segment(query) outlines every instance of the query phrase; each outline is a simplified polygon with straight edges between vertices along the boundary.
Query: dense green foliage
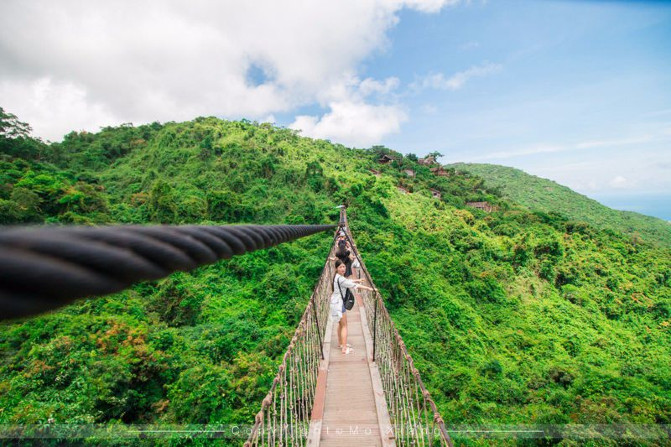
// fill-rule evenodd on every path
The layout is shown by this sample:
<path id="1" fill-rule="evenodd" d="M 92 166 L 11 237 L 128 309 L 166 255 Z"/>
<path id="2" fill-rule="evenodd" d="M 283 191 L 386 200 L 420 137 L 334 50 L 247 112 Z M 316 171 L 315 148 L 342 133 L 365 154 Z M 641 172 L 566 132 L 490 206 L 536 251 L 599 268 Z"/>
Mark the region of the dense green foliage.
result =
<path id="1" fill-rule="evenodd" d="M 465 163 L 458 163 L 449 166 L 457 170 L 465 171 L 484 178 L 487 185 L 498 189 L 508 198 L 531 209 L 546 212 L 558 212 L 577 222 L 584 222 L 599 228 L 608 229 L 629 235 L 636 241 L 641 239 L 645 241 L 671 247 L 671 224 L 661 219 L 633 212 L 614 210 L 553 181 L 534 176 L 517 169 L 500 165 Z"/>
<path id="2" fill-rule="evenodd" d="M 1 196 L 3 223 L 36 222 L 123 223 L 333 223 L 337 218 L 336 204 L 346 203 L 354 237 L 400 331 L 446 421 L 450 423 L 671 423 L 671 251 L 569 219 L 560 214 L 528 211 L 486 189 L 482 178 L 448 169 L 449 176 L 436 176 L 411 155 L 404 157 L 381 146 L 362 151 L 298 136 L 294 131 L 253 123 L 200 118 L 190 122 L 107 128 L 96 134 L 72 133 L 61 143 L 48 145 L 4 136 Z M 71 305 L 58 312 L 0 326 L 0 423 L 120 423 L 219 423 L 252 421 L 322 268 L 330 243 L 329 235 L 316 236 L 135 287 L 123 293 Z M 467 200 L 492 202 L 499 210 L 489 214 L 465 206 Z M 376 163 L 381 152 L 397 158 L 387 166 Z M 23 152 L 17 145 L 27 143 L 40 149 Z M 442 199 L 432 197 L 431 189 L 442 192 Z"/>

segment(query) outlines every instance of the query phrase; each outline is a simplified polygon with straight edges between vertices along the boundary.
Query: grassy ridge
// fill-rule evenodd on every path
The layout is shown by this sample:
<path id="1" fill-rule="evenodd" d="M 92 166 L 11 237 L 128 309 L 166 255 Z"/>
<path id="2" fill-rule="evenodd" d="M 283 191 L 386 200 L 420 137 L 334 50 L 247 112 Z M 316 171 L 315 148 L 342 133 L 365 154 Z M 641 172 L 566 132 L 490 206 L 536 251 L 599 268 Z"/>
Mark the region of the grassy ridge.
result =
<path id="1" fill-rule="evenodd" d="M 466 171 L 483 178 L 488 185 L 501 190 L 504 196 L 531 209 L 546 212 L 558 212 L 573 220 L 585 222 L 597 227 L 620 232 L 645 241 L 671 247 L 671 224 L 661 219 L 633 212 L 614 210 L 553 181 L 528 174 L 518 169 L 498 165 L 466 163 L 457 163 L 449 166 L 455 169 Z"/>
<path id="2" fill-rule="evenodd" d="M 72 133 L 61 143 L 29 150 L 6 150 L 1 162 L 4 188 L 0 193 L 5 222 L 158 223 L 329 223 L 337 221 L 336 204 L 346 203 L 354 237 L 405 341 L 446 420 L 451 423 L 671 423 L 671 251 L 554 214 L 528 210 L 488 189 L 482 178 L 449 170 L 450 177 L 436 177 L 428 168 L 387 149 L 358 150 L 298 136 L 294 131 L 253 123 L 200 118 L 191 122 L 105 129 L 96 134 Z M 257 410 L 322 267 L 330 237 L 313 237 L 150 283 L 102 299 L 77 303 L 58 312 L 30 320 L 0 325 L 0 423 L 75 422 L 122 422 L 211 423 L 248 422 Z M 464 206 L 472 200 L 488 200 L 500 210 L 489 214 Z M 398 160 L 386 166 L 376 163 L 380 153 L 392 153 Z M 432 197 L 431 188 L 442 192 L 442 199 Z"/>

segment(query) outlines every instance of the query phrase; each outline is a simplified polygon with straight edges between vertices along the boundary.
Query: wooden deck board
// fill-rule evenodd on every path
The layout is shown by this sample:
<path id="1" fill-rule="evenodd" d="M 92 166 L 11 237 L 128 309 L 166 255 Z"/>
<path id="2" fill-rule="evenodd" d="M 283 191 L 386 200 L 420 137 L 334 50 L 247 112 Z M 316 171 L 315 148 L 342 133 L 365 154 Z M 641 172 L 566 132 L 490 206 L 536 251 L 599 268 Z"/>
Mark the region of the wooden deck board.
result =
<path id="1" fill-rule="evenodd" d="M 329 350 L 329 361 L 323 417 L 319 446 L 382 446 L 378 416 L 368 360 L 370 357 L 363 334 L 358 302 L 353 309 L 347 312 L 348 324 L 348 343 L 353 344 L 353 351 L 348 355 L 343 355 L 338 347 L 337 324 L 333 324 Z"/>

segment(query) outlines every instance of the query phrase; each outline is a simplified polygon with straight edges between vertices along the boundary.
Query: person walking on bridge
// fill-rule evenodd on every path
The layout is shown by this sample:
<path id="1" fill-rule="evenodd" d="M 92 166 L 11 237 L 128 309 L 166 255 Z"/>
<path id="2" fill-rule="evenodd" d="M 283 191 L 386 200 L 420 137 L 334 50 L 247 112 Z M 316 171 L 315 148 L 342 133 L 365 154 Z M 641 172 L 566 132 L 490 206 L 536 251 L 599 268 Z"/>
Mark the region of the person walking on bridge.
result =
<path id="1" fill-rule="evenodd" d="M 337 248 L 335 253 L 335 257 L 345 264 L 346 269 L 344 274 L 345 278 L 350 278 L 352 274 L 352 267 L 354 256 L 348 242 L 342 237 L 337 240 Z"/>
<path id="2" fill-rule="evenodd" d="M 345 304 L 344 305 L 346 289 L 360 289 L 372 291 L 375 289 L 359 284 L 365 279 L 347 279 L 345 276 L 347 266 L 339 259 L 335 261 L 336 273 L 333 280 L 333 292 L 330 299 L 330 307 L 332 316 L 334 321 L 338 321 L 338 340 L 343 354 L 349 354 L 352 346 L 347 344 L 347 320 Z"/>

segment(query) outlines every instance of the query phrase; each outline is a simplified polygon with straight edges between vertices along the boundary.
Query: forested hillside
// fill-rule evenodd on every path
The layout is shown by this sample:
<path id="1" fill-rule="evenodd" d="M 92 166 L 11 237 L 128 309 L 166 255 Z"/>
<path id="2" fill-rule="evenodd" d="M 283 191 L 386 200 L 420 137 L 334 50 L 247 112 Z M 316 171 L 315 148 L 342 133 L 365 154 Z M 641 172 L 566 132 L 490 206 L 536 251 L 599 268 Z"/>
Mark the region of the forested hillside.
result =
<path id="1" fill-rule="evenodd" d="M 43 144 L 22 132 L 0 135 L 0 215 L 4 224 L 53 222 L 87 224 L 126 223 L 336 223 L 339 203 L 347 204 L 352 233 L 400 331 L 447 423 L 558 423 L 671 424 L 671 250 L 557 214 L 528 210 L 488 189 L 482 178 L 450 169 L 438 176 L 411 155 L 405 157 L 381 146 L 362 150 L 298 136 L 296 132 L 263 124 L 200 118 L 190 122 L 104 128 L 99 133 L 72 132 L 61 143 Z M 207 423 L 250 422 L 258 408 L 321 270 L 331 239 L 325 233 L 136 287 L 105 298 L 83 301 L 48 315 L 0 325 L 0 424 L 54 423 Z M 465 205 L 473 201 L 486 201 L 497 208 L 491 214 Z M 387 165 L 377 163 L 381 153 L 396 159 Z M 3 129 L 17 126 L 5 114 Z"/>
<path id="2" fill-rule="evenodd" d="M 483 178 L 488 186 L 499 189 L 506 198 L 535 210 L 546 212 L 558 212 L 573 220 L 586 222 L 598 228 L 608 229 L 629 235 L 635 238 L 671 247 L 671 223 L 657 218 L 633 212 L 614 210 L 553 181 L 531 175 L 517 169 L 499 165 L 468 163 L 457 163 L 449 166 L 457 170 L 468 172 Z"/>

